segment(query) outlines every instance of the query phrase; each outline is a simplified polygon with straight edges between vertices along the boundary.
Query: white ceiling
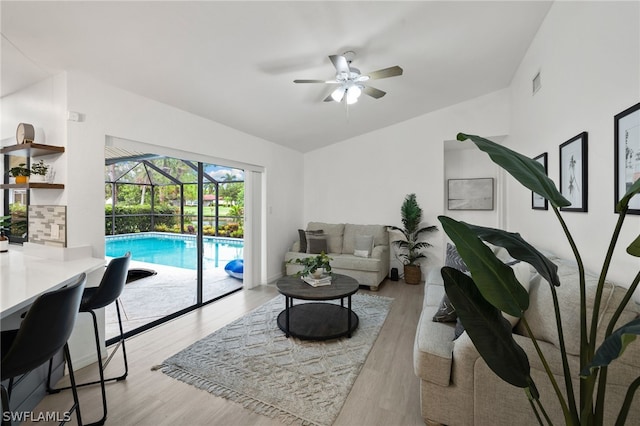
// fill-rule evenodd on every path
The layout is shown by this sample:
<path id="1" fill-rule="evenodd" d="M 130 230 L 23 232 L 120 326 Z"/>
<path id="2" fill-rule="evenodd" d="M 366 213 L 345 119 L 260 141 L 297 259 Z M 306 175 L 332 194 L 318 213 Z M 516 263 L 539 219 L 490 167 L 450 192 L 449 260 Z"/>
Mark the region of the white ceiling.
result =
<path id="1" fill-rule="evenodd" d="M 64 70 L 85 72 L 100 80 L 215 121 L 275 143 L 306 152 L 449 106 L 508 86 L 515 71 L 552 3 L 544 1 L 408 1 L 246 2 L 242 1 L 74 2 L 15 2 L 3 0 L 0 4 L 2 41 L 1 96 L 5 95 Z M 399 64 L 404 70 L 404 76 L 372 81 L 371 85 L 388 93 L 379 100 L 364 96 L 346 111 L 343 104 L 322 101 L 330 92 L 329 85 L 293 84 L 294 79 L 334 79 L 335 71 L 327 56 L 353 49 L 357 55 L 352 64 L 365 73 Z"/>

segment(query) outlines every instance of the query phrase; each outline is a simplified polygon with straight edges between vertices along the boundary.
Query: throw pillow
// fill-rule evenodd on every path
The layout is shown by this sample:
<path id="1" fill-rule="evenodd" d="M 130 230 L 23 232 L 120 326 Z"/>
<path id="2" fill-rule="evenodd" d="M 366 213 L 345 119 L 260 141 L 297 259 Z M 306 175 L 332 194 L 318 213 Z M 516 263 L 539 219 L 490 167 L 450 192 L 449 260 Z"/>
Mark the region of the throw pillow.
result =
<path id="1" fill-rule="evenodd" d="M 372 235 L 356 235 L 355 240 L 355 244 L 354 255 L 360 257 L 370 257 L 373 249 L 374 239 Z"/>
<path id="2" fill-rule="evenodd" d="M 454 332 L 454 336 L 453 340 L 455 340 L 461 336 L 464 332 L 465 331 L 464 327 L 459 318 L 457 318 Z"/>
<path id="3" fill-rule="evenodd" d="M 464 273 L 468 273 L 469 271 L 468 267 L 460 256 L 454 244 L 447 243 L 446 251 L 445 266 L 451 267 L 456 269 Z"/>
<path id="4" fill-rule="evenodd" d="M 323 234 L 323 230 L 306 231 L 299 228 L 298 233 L 299 231 L 299 235 L 300 245 L 299 252 L 303 253 L 307 253 L 308 248 L 307 245 L 307 239 L 306 237 L 307 233 L 310 234 L 317 235 L 321 235 Z"/>
<path id="5" fill-rule="evenodd" d="M 457 313 L 456 315 L 455 309 L 451 303 L 447 295 L 445 294 L 441 301 L 438 309 L 434 315 L 432 320 L 435 322 L 455 322 L 457 318 Z"/>
<path id="6" fill-rule="evenodd" d="M 307 239 L 307 254 L 319 254 L 323 252 L 326 253 L 328 252 L 327 245 L 327 236 L 323 234 L 313 234 L 307 233 L 306 237 Z"/>

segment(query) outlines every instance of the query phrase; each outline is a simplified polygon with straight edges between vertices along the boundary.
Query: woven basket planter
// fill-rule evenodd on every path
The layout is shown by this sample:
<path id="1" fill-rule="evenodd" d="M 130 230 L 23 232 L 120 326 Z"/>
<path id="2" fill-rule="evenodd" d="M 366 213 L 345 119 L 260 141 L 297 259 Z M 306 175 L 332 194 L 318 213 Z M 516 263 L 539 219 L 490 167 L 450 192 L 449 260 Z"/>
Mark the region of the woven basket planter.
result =
<path id="1" fill-rule="evenodd" d="M 411 284 L 413 285 L 421 283 L 421 272 L 420 265 L 404 265 L 404 280 L 406 284 Z"/>

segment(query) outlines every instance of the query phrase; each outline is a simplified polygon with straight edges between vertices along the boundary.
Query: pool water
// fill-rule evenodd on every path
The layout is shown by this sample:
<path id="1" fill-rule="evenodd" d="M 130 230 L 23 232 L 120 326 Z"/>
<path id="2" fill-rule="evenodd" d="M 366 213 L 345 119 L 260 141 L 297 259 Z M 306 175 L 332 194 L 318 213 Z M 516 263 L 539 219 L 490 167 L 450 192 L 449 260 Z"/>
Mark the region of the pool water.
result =
<path id="1" fill-rule="evenodd" d="M 132 260 L 195 270 L 197 269 L 197 252 L 195 236 L 155 233 L 142 233 L 140 234 L 130 234 L 105 237 L 106 256 L 113 257 L 118 257 L 129 251 Z M 243 240 L 212 237 L 204 237 L 203 243 L 204 249 L 203 265 L 204 269 L 223 268 L 229 261 L 243 258 Z"/>

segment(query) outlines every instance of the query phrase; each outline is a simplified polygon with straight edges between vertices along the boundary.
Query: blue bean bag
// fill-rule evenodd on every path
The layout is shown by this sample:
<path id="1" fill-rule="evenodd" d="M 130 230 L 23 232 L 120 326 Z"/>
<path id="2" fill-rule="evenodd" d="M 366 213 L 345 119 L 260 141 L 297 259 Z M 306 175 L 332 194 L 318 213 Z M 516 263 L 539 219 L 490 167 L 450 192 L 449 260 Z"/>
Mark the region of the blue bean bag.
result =
<path id="1" fill-rule="evenodd" d="M 236 259 L 227 263 L 224 269 L 230 276 L 242 280 L 243 278 L 243 259 Z"/>

